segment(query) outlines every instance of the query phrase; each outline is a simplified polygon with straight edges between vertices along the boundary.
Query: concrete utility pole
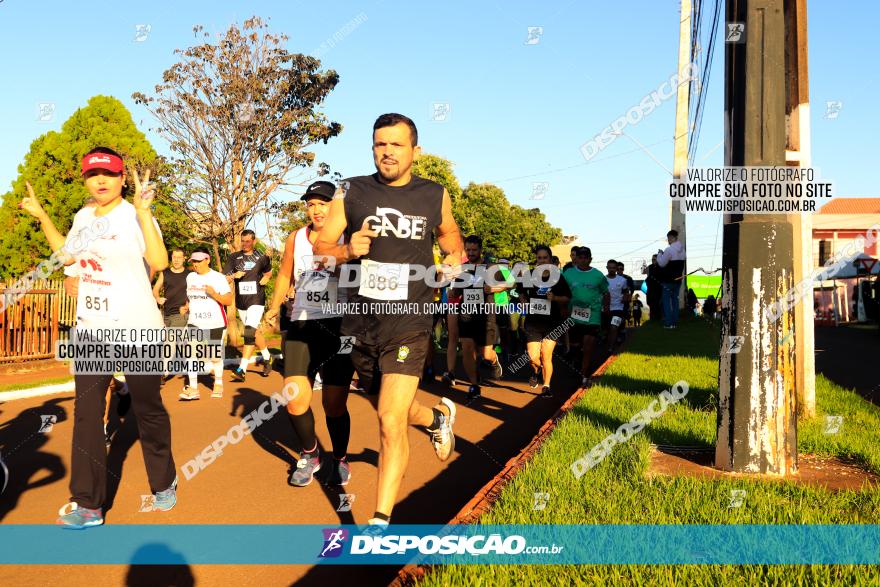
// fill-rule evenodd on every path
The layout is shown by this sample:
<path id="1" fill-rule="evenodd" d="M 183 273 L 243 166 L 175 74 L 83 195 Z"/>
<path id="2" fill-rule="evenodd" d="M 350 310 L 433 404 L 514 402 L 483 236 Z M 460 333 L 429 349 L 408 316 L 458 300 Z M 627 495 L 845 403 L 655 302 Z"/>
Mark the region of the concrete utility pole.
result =
<path id="1" fill-rule="evenodd" d="M 811 161 L 808 75 L 807 26 L 806 0 L 785 0 L 787 109 L 789 118 L 786 160 L 788 165 L 810 167 Z M 799 415 L 809 418 L 815 416 L 815 350 L 814 327 L 814 303 L 812 291 L 794 309 L 795 380 L 797 393 Z M 798 283 L 811 274 L 814 267 L 812 251 L 812 216 L 805 214 L 791 215 L 794 228 L 795 281 Z"/>
<path id="2" fill-rule="evenodd" d="M 688 136 L 689 104 L 691 48 L 692 10 L 691 0 L 681 0 L 680 36 L 678 62 L 678 82 L 675 126 L 673 175 L 674 179 L 679 179 L 685 174 L 688 160 Z M 685 215 L 680 209 L 679 202 L 671 202 L 671 229 L 678 231 L 679 235 L 678 239 L 686 251 L 686 228 Z M 682 286 L 679 291 L 679 308 L 684 309 L 687 290 L 686 277 L 682 277 L 683 281 Z M 683 274 L 687 276 L 687 265 Z"/>
<path id="3" fill-rule="evenodd" d="M 797 436 L 794 350 L 785 340 L 795 325 L 793 308 L 781 313 L 778 320 L 771 321 L 765 312 L 795 284 L 794 228 L 790 218 L 784 215 L 726 215 L 724 228 L 722 314 L 722 351 L 719 369 L 718 433 L 715 464 L 722 469 L 740 472 L 788 475 L 797 472 Z M 745 43 L 725 43 L 725 163 L 729 166 L 784 166 L 786 162 L 786 51 L 785 0 L 726 0 L 726 24 L 744 23 Z M 731 336 L 742 344 L 738 353 L 729 353 Z"/>

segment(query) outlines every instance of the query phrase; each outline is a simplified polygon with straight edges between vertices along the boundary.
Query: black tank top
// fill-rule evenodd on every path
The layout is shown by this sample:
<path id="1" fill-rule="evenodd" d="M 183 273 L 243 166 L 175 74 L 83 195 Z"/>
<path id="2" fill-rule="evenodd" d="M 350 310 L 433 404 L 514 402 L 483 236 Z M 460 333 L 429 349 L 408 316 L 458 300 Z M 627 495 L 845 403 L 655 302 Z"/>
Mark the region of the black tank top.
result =
<path id="1" fill-rule="evenodd" d="M 163 278 L 164 296 L 166 299 L 163 310 L 165 316 L 170 316 L 179 314 L 179 309 L 188 302 L 186 279 L 191 270 L 185 269 L 179 273 L 175 273 L 169 267 L 162 272 Z"/>
<path id="2" fill-rule="evenodd" d="M 433 267 L 433 231 L 441 222 L 443 188 L 440 184 L 415 176 L 404 186 L 390 186 L 381 182 L 376 174 L 349 178 L 344 203 L 347 224 L 346 241 L 367 222 L 380 235 L 372 240 L 369 254 L 351 263 L 362 264 L 361 281 L 369 278 L 365 265 L 388 264 L 417 264 L 427 268 Z M 421 313 L 422 305 L 433 301 L 433 289 L 422 279 L 407 282 L 407 294 L 405 299 L 388 300 L 358 293 L 358 286 L 349 289 L 349 302 L 362 302 L 416 303 L 420 311 L 415 315 L 395 315 L 396 330 L 401 331 L 424 327 L 429 329 L 434 316 Z"/>

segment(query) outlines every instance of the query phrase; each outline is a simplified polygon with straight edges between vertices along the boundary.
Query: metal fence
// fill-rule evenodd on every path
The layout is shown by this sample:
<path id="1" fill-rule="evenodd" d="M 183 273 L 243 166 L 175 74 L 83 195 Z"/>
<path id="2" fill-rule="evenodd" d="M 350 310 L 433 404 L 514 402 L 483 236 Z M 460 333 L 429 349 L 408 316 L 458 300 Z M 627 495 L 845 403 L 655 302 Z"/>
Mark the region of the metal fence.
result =
<path id="1" fill-rule="evenodd" d="M 66 338 L 70 329 L 75 325 L 76 309 L 76 299 L 64 293 L 63 280 L 36 280 L 32 289 L 0 313 L 0 363 L 54 357 L 55 341 Z M 0 296 L 5 292 L 5 286 L 0 283 Z"/>

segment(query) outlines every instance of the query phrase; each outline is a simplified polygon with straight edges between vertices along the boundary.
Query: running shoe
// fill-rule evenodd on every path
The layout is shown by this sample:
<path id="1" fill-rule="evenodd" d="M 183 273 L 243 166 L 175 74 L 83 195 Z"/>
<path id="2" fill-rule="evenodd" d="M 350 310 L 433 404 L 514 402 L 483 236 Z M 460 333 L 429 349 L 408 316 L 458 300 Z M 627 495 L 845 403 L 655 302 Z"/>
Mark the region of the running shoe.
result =
<path id="1" fill-rule="evenodd" d="M 538 384 L 538 379 L 536 374 L 532 374 L 529 379 L 529 385 L 531 389 L 537 388 Z"/>
<path id="2" fill-rule="evenodd" d="M 245 382 L 246 372 L 239 367 L 232 371 L 231 379 L 235 382 Z"/>
<path id="3" fill-rule="evenodd" d="M 383 535 L 387 530 L 390 522 L 377 518 L 370 518 L 368 521 L 368 525 L 362 532 L 363 535 L 377 537 Z"/>
<path id="4" fill-rule="evenodd" d="M 315 473 L 321 469 L 320 456 L 318 451 L 311 453 L 302 453 L 302 456 L 297 463 L 296 467 L 291 473 L 289 480 L 290 485 L 302 487 L 309 485 L 312 481 Z"/>
<path id="5" fill-rule="evenodd" d="M 263 377 L 267 377 L 271 374 L 273 362 L 273 357 L 270 355 L 269 359 L 264 362 L 262 374 Z"/>
<path id="6" fill-rule="evenodd" d="M 101 508 L 95 509 L 80 508 L 74 501 L 61 508 L 63 509 L 59 512 L 60 516 L 56 521 L 56 525 L 60 526 L 64 529 L 80 530 L 94 526 L 102 525 L 104 521 Z"/>
<path id="7" fill-rule="evenodd" d="M 198 389 L 185 385 L 182 391 L 179 395 L 180 400 L 184 401 L 199 400 L 200 398 L 200 393 Z"/>
<path id="8" fill-rule="evenodd" d="M 327 480 L 328 485 L 334 485 L 343 486 L 347 485 L 351 477 L 351 472 L 350 465 L 344 460 L 337 459 L 333 456 L 331 464 L 332 469 Z"/>
<path id="9" fill-rule="evenodd" d="M 431 440 L 437 457 L 442 461 L 447 460 L 451 455 L 455 446 L 455 437 L 452 429 L 455 419 L 456 409 L 454 403 L 447 398 L 442 398 L 439 404 L 434 408 L 442 412 L 439 425 L 437 429 L 428 431 L 431 435 Z M 440 409 L 441 406 L 445 406 L 447 411 Z"/>
<path id="10" fill-rule="evenodd" d="M 551 390 L 550 386 L 546 385 L 542 387 L 542 391 L 540 395 L 540 397 L 547 398 L 552 398 L 554 395 L 553 391 Z"/>
<path id="11" fill-rule="evenodd" d="M 469 386 L 467 393 L 467 400 L 474 400 L 481 397 L 481 390 L 479 385 L 473 384 Z"/>
<path id="12" fill-rule="evenodd" d="M 154 507 L 154 511 L 169 511 L 175 506 L 177 501 L 176 496 L 176 488 L 178 484 L 178 477 L 176 476 L 171 486 L 168 489 L 155 493 Z"/>
<path id="13" fill-rule="evenodd" d="M 223 386 L 222 381 L 214 384 L 212 389 L 211 398 L 223 398 Z"/>
<path id="14" fill-rule="evenodd" d="M 456 385 L 456 380 L 452 373 L 447 371 L 442 374 L 441 381 L 448 386 L 452 386 Z"/>
<path id="15" fill-rule="evenodd" d="M 492 372 L 493 378 L 497 380 L 502 378 L 503 370 L 500 359 L 496 359 L 495 363 L 490 365 Z"/>

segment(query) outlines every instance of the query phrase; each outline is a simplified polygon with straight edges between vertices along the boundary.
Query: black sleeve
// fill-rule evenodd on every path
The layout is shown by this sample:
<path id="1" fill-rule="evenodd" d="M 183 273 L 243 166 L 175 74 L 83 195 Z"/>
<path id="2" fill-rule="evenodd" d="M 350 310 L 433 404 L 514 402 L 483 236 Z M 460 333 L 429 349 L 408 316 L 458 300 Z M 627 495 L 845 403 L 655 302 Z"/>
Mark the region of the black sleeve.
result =
<path id="1" fill-rule="evenodd" d="M 261 258 L 261 264 L 263 265 L 263 269 L 260 272 L 261 275 L 268 273 L 272 271 L 272 263 L 270 257 L 267 255 L 263 255 Z"/>
<path id="2" fill-rule="evenodd" d="M 571 297 L 571 291 L 566 279 L 562 276 L 559 281 L 552 287 L 552 291 L 555 296 Z"/>
<path id="3" fill-rule="evenodd" d="M 234 269 L 234 262 L 235 258 L 233 253 L 228 256 L 226 261 L 223 266 L 223 271 L 225 275 L 230 275 L 235 272 Z"/>

